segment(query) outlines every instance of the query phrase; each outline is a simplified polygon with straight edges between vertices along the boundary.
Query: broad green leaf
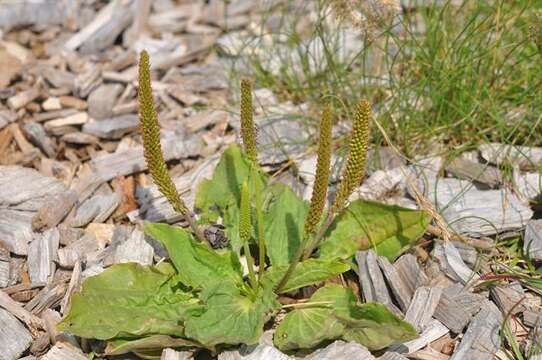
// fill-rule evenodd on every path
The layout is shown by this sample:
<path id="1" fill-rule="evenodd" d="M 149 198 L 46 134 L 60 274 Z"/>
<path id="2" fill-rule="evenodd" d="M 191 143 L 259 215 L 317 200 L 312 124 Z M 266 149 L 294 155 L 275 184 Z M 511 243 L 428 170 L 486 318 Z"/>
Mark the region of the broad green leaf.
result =
<path id="1" fill-rule="evenodd" d="M 302 240 L 303 234 L 304 221 L 308 211 L 308 203 L 299 198 L 291 189 L 283 184 L 277 183 L 271 187 L 272 200 L 265 215 L 265 232 L 268 255 L 273 266 L 280 266 L 289 264 Z"/>
<path id="2" fill-rule="evenodd" d="M 232 282 L 223 282 L 203 290 L 200 297 L 205 305 L 200 313 L 193 312 L 186 322 L 186 332 L 187 336 L 198 341 L 205 346 L 211 348 L 218 344 L 252 344 L 257 342 L 262 335 L 265 322 L 269 319 L 280 306 L 271 290 L 262 290 L 252 298 L 241 292 Z"/>
<path id="3" fill-rule="evenodd" d="M 285 293 L 299 288 L 321 282 L 350 270 L 350 266 L 340 261 L 315 259 L 308 259 L 298 264 L 281 292 Z M 266 270 L 263 277 L 263 281 L 273 288 L 280 281 L 287 270 L 288 265 L 277 267 L 274 266 Z"/>
<path id="4" fill-rule="evenodd" d="M 326 340 L 334 340 L 340 338 L 344 331 L 345 327 L 339 319 L 334 316 L 335 312 L 344 313 L 351 305 L 356 303 L 356 298 L 352 291 L 337 285 L 328 285 L 316 291 L 308 302 L 287 314 L 277 328 L 274 337 L 274 344 L 280 349 L 284 351 L 302 348 L 312 348 Z"/>
<path id="5" fill-rule="evenodd" d="M 230 280 L 238 284 L 242 284 L 242 269 L 236 254 L 230 251 L 224 251 L 220 254 L 194 239 L 192 235 L 183 229 L 165 224 L 153 223 L 147 223 L 145 226 L 145 232 L 163 244 L 167 250 L 173 264 L 179 273 L 179 277 L 183 283 L 194 288 L 200 288 L 219 281 Z"/>
<path id="6" fill-rule="evenodd" d="M 241 186 L 245 180 L 251 176 L 251 166 L 250 162 L 244 155 L 241 149 L 238 145 L 232 145 L 224 151 L 211 179 L 204 180 L 199 186 L 196 194 L 195 203 L 195 207 L 201 211 L 201 217 L 203 222 L 211 222 L 215 221 L 220 217 L 224 217 L 224 224 L 226 228 L 226 234 L 229 239 L 232 248 L 237 254 L 242 245 L 238 235 L 238 217 Z M 264 189 L 267 182 L 267 175 L 260 171 L 258 173 L 258 180 L 260 183 L 260 189 Z M 254 186 L 253 181 L 249 181 L 249 189 L 251 194 L 254 194 Z"/>
<path id="7" fill-rule="evenodd" d="M 281 350 L 291 350 L 301 348 L 312 348 L 327 340 L 342 339 L 348 341 L 356 341 L 372 350 L 380 349 L 396 342 L 403 342 L 415 338 L 417 334 L 411 325 L 399 319 L 382 305 L 373 303 L 359 304 L 356 297 L 351 289 L 342 287 L 338 285 L 328 285 L 315 292 L 309 301 L 287 314 L 276 330 L 273 343 Z"/>
<path id="8" fill-rule="evenodd" d="M 391 262 L 416 241 L 425 231 L 431 219 L 425 211 L 414 210 L 363 200 L 356 200 L 340 215 L 336 218 L 326 234 L 325 239 L 320 247 L 319 252 L 320 257 L 326 259 L 346 259 L 352 256 L 359 250 L 374 249 L 378 255 L 387 257 Z"/>
<path id="9" fill-rule="evenodd" d="M 173 337 L 165 335 L 153 335 L 147 337 L 136 339 L 126 339 L 120 338 L 109 341 L 105 350 L 105 354 L 111 356 L 125 354 L 131 352 L 146 352 L 144 353 L 157 352 L 158 360 L 163 349 L 167 348 L 188 347 L 195 347 L 200 346 L 198 343 L 187 339 Z"/>
<path id="10" fill-rule="evenodd" d="M 89 278 L 85 281 L 81 292 L 74 295 L 68 316 L 59 325 L 59 329 L 85 338 L 94 338 L 103 340 L 118 337 L 140 336 L 150 334 L 161 334 L 179 336 L 184 336 L 183 321 L 187 311 L 196 306 L 197 300 L 192 294 L 182 290 L 179 283 L 174 277 L 174 273 L 150 267 L 144 267 L 135 263 L 127 263 L 112 266 L 100 274 Z"/>
<path id="11" fill-rule="evenodd" d="M 355 341 L 365 346 L 371 350 L 378 350 L 386 347 L 396 342 L 403 342 L 411 340 L 417 337 L 416 331 L 413 326 L 397 317 L 388 310 L 384 305 L 377 303 L 368 303 L 353 307 L 348 317 L 338 316 L 346 325 L 346 328 L 342 338 L 347 341 Z"/>

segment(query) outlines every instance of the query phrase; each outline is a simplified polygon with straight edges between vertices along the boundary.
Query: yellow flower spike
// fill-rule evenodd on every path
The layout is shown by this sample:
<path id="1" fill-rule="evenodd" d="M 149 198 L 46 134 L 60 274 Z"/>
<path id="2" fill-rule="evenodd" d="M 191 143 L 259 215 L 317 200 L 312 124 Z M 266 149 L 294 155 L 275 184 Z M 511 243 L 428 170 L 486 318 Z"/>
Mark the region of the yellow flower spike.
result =
<path id="1" fill-rule="evenodd" d="M 349 147 L 349 154 L 347 159 L 346 166 L 343 172 L 342 180 L 339 186 L 331 212 L 335 214 L 341 212 L 344 208 L 348 199 L 354 190 L 360 183 L 363 176 L 368 148 L 370 124 L 372 115 L 370 103 L 364 100 L 357 105 Z"/>
<path id="2" fill-rule="evenodd" d="M 316 170 L 315 180 L 312 193 L 309 211 L 305 223 L 304 234 L 306 238 L 314 234 L 316 227 L 320 221 L 326 201 L 329 177 L 330 175 L 331 151 L 332 127 L 332 111 L 329 105 L 325 107 L 320 124 L 320 131 L 318 149 L 318 156 Z"/>
<path id="3" fill-rule="evenodd" d="M 256 133 L 253 115 L 252 90 L 252 83 L 247 79 L 243 79 L 241 82 L 241 107 L 240 111 L 241 123 L 241 131 L 245 152 L 248 158 L 255 163 L 257 163 L 257 150 Z"/>

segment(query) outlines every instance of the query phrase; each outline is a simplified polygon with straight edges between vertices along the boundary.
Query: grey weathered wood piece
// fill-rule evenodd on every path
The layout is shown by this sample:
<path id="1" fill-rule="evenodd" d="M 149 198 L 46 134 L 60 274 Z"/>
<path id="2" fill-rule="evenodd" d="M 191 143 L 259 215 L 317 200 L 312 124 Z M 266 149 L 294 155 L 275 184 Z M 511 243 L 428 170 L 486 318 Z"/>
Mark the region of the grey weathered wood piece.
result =
<path id="1" fill-rule="evenodd" d="M 74 217 L 71 222 L 72 227 L 82 227 L 92 222 L 96 222 L 100 223 L 105 221 L 117 207 L 120 201 L 120 196 L 114 192 L 110 194 L 96 194 L 82 203 L 80 207 L 78 208 Z"/>
<path id="2" fill-rule="evenodd" d="M 465 263 L 467 265 L 471 268 L 475 267 L 477 263 L 479 255 L 476 249 L 470 245 L 464 242 L 460 241 L 452 241 L 452 243 L 459 253 L 460 256 Z"/>
<path id="3" fill-rule="evenodd" d="M 514 193 L 506 189 L 488 190 L 477 189 L 472 183 L 454 178 L 428 178 L 426 198 L 430 200 L 437 209 L 442 209 L 442 216 L 449 223 L 451 228 L 459 233 L 474 237 L 489 236 L 501 232 L 522 229 L 533 215 L 532 209 Z"/>
<path id="4" fill-rule="evenodd" d="M 366 302 L 378 302 L 383 304 L 396 314 L 402 314 L 402 312 L 393 304 L 392 299 L 388 290 L 383 276 L 377 261 L 377 256 L 374 251 L 369 250 L 367 251 L 358 251 L 356 254 L 356 260 L 359 266 L 359 276 L 361 288 L 361 292 Z"/>
<path id="5" fill-rule="evenodd" d="M 418 332 L 422 332 L 430 322 L 439 302 L 442 292 L 442 288 L 438 287 L 430 287 L 422 286 L 417 289 L 406 313 L 404 319 L 413 325 Z"/>
<path id="6" fill-rule="evenodd" d="M 108 181 L 118 176 L 131 174 L 143 171 L 147 169 L 147 165 L 144 158 L 142 145 L 116 153 L 103 155 L 91 160 L 90 165 L 103 180 Z M 173 136 L 166 139 L 162 140 L 162 146 L 164 157 L 166 161 L 185 158 L 200 155 L 200 151 L 202 147 L 200 140 L 196 138 L 186 139 L 182 136 Z"/>
<path id="7" fill-rule="evenodd" d="M 12 315 L 7 311 L 0 308 L 0 360 L 17 360 L 22 354 L 32 343 L 32 337 L 28 330 Z"/>
<path id="8" fill-rule="evenodd" d="M 74 265 L 72 275 L 65 294 L 61 302 L 60 307 L 60 312 L 65 315 L 68 311 L 70 306 L 70 301 L 72 296 L 74 292 L 78 290 L 81 285 L 82 281 L 82 271 L 81 262 L 77 261 Z"/>
<path id="9" fill-rule="evenodd" d="M 28 122 L 23 125 L 23 129 L 27 137 L 30 141 L 44 152 L 48 157 L 53 158 L 56 156 L 56 145 L 53 139 L 48 135 L 43 127 L 40 123 L 34 122 Z"/>
<path id="10" fill-rule="evenodd" d="M 8 286 L 10 282 L 10 252 L 5 248 L 0 245 L 0 288 L 4 288 Z"/>
<path id="11" fill-rule="evenodd" d="M 120 139 L 125 135 L 138 129 L 139 123 L 139 119 L 137 115 L 127 114 L 129 115 L 123 115 L 116 117 L 108 118 L 97 121 L 87 123 L 83 125 L 83 132 L 89 134 L 105 139 Z"/>
<path id="12" fill-rule="evenodd" d="M 37 333 L 37 328 L 43 329 L 43 321 L 39 318 L 27 310 L 19 303 L 15 301 L 8 295 L 2 291 L 0 291 L 0 308 L 4 309 L 27 325 L 29 329 L 36 333 Z"/>
<path id="13" fill-rule="evenodd" d="M 63 267 L 72 268 L 77 261 L 81 261 L 85 262 L 89 254 L 103 248 L 94 235 L 90 234 L 87 234 L 82 237 L 74 242 L 65 247 L 58 250 L 58 256 L 59 264 Z"/>
<path id="14" fill-rule="evenodd" d="M 32 283 L 47 283 L 52 275 L 54 274 L 56 267 L 54 261 L 56 257 L 59 246 L 59 231 L 55 227 L 41 233 L 36 233 L 28 248 L 28 260 L 27 258 L 28 272 Z"/>
<path id="15" fill-rule="evenodd" d="M 418 287 L 425 285 L 430 281 L 424 271 L 420 267 L 414 255 L 409 254 L 405 254 L 398 259 L 394 264 L 396 272 L 406 286 L 407 290 L 410 294 L 411 299 L 414 293 Z"/>
<path id="16" fill-rule="evenodd" d="M 78 194 L 72 190 L 68 190 L 62 193 L 55 194 L 49 197 L 44 204 L 35 215 L 32 220 L 32 226 L 34 230 L 40 230 L 52 228 L 59 224 L 68 214 L 75 204 L 78 199 Z"/>
<path id="17" fill-rule="evenodd" d="M 152 246 L 145 241 L 145 235 L 139 229 L 134 229 L 129 238 L 129 239 L 117 247 L 114 257 L 114 262 L 117 263 L 136 262 L 143 265 L 152 265 L 154 254 L 154 250 Z"/>
<path id="18" fill-rule="evenodd" d="M 4 128 L 11 123 L 15 122 L 18 118 L 18 116 L 16 112 L 9 110 L 0 110 L 0 130 Z"/>
<path id="19" fill-rule="evenodd" d="M 378 358 L 378 360 L 408 360 L 408 358 L 396 352 L 388 351 Z"/>
<path id="20" fill-rule="evenodd" d="M 40 314 L 42 321 L 43 319 L 45 329 L 48 335 L 50 343 L 54 345 L 56 342 L 57 336 L 61 333 L 57 330 L 57 326 L 62 319 L 61 315 L 57 311 L 50 309 L 46 309 Z"/>
<path id="21" fill-rule="evenodd" d="M 63 283 L 54 284 L 48 285 L 38 292 L 38 294 L 27 303 L 24 308 L 29 311 L 33 314 L 38 315 L 43 311 L 48 308 L 52 308 L 59 305 L 65 293 L 67 288 L 67 284 Z"/>
<path id="22" fill-rule="evenodd" d="M 479 150 L 482 157 L 487 161 L 494 164 L 501 164 L 508 163 L 517 166 L 523 170 L 532 170 L 537 168 L 542 162 L 542 148 L 538 147 L 519 146 L 496 143 L 491 143 L 487 144 L 482 144 L 479 146 Z"/>
<path id="23" fill-rule="evenodd" d="M 26 255 L 28 250 L 28 244 L 32 239 L 33 235 L 32 226 L 32 220 L 34 213 L 30 212 L 5 209 L 0 209 L 0 234 L 3 234 L 0 238 L 0 245 L 2 245 L 8 250 L 17 255 Z"/>
<path id="24" fill-rule="evenodd" d="M 527 310 L 523 312 L 523 323 L 528 326 L 531 327 L 542 327 L 542 312 L 538 312 L 530 310 Z"/>
<path id="25" fill-rule="evenodd" d="M 453 332 L 457 334 L 460 334 L 468 323 L 469 323 L 473 316 L 471 312 L 465 310 L 463 306 L 451 296 L 446 293 L 446 291 L 443 291 L 436 309 L 433 316 Z"/>
<path id="26" fill-rule="evenodd" d="M 499 308 L 502 312 L 506 314 L 510 314 L 514 315 L 524 311 L 525 305 L 522 303 L 525 295 L 525 292 L 521 285 L 517 282 L 513 282 L 505 285 L 495 285 L 490 288 L 490 295 L 494 302 Z"/>
<path id="27" fill-rule="evenodd" d="M 487 299 L 489 295 L 489 292 L 479 293 L 473 293 L 463 286 L 459 284 L 454 285 L 443 290 L 443 294 L 449 297 L 459 304 L 465 312 L 469 312 L 470 314 L 475 315 L 480 309 L 482 305 Z"/>
<path id="28" fill-rule="evenodd" d="M 399 274 L 396 267 L 391 264 L 387 258 L 380 256 L 378 258 L 378 263 L 389 286 L 394 296 L 394 298 L 403 312 L 407 310 L 412 298 L 413 294 L 410 288 Z"/>
<path id="29" fill-rule="evenodd" d="M 41 27 L 52 25 L 60 25 L 64 23 L 75 16 L 79 5 L 79 1 L 61 0 L 5 0 L 0 3 L 0 27 L 6 32 L 15 27 L 27 25 L 34 25 Z"/>
<path id="30" fill-rule="evenodd" d="M 455 247 L 451 241 L 439 241 L 435 246 L 433 252 L 434 257 L 439 261 L 439 265 L 442 271 L 451 278 L 464 284 L 478 280 L 479 276 L 467 266 L 461 257 L 458 250 Z"/>
<path id="31" fill-rule="evenodd" d="M 163 350 L 161 355 L 160 360 L 192 360 L 193 358 L 194 353 L 190 351 L 176 351 L 170 348 L 167 348 Z"/>
<path id="32" fill-rule="evenodd" d="M 113 108 L 117 101 L 117 100 L 123 89 L 123 85 L 116 83 L 108 83 L 106 84 L 102 84 L 92 91 L 89 95 L 87 100 L 88 102 L 88 113 L 90 117 L 99 121 L 93 123 L 100 123 L 102 120 L 106 120 L 105 124 L 106 128 L 115 124 L 105 119 L 113 117 Z M 83 132 L 89 133 L 94 135 L 103 134 L 99 126 L 93 126 L 87 127 L 92 123 L 88 122 L 83 125 Z M 122 118 L 118 120 L 122 122 Z"/>
<path id="33" fill-rule="evenodd" d="M 100 223 L 104 222 L 110 217 L 120 204 L 121 198 L 119 194 L 115 193 L 110 193 L 112 194 L 104 195 L 100 203 L 99 207 L 100 211 L 94 219 L 93 222 Z"/>
<path id="34" fill-rule="evenodd" d="M 133 13 L 131 6 L 132 1 L 123 2 L 123 1 L 116 0 L 109 3 L 107 6 L 103 7 L 94 19 L 70 38 L 65 44 L 65 48 L 72 51 L 78 49 L 84 53 L 90 53 L 102 50 L 113 44 L 115 40 L 121 32 L 129 26 Z"/>
<path id="35" fill-rule="evenodd" d="M 58 343 L 50 349 L 42 358 L 42 360 L 87 360 L 88 358 L 81 350 L 68 343 Z"/>
<path id="36" fill-rule="evenodd" d="M 471 322 L 460 343 L 456 348 L 450 360 L 473 359 L 482 360 L 486 359 L 489 360 L 493 359 L 494 355 L 500 348 L 500 337 L 499 333 L 503 318 L 499 309 L 491 302 L 487 301 L 482 307 L 480 311 Z"/>
<path id="37" fill-rule="evenodd" d="M 495 167 L 477 162 L 461 157 L 457 157 L 448 164 L 445 169 L 457 178 L 472 180 L 482 183 L 491 187 L 496 187 L 503 182 L 503 177 L 501 171 Z"/>
<path id="38" fill-rule="evenodd" d="M 0 205 L 8 206 L 15 209 L 21 210 L 36 211 L 44 205 L 50 195 L 66 191 L 65 185 L 60 181 L 54 178 L 45 176 L 33 169 L 16 166 L 0 166 Z"/>
<path id="39" fill-rule="evenodd" d="M 337 340 L 332 343 L 324 348 L 319 349 L 310 354 L 303 359 L 308 360 L 315 360 L 338 359 L 348 359 L 371 360 L 375 360 L 375 357 L 369 352 L 367 348 L 355 342 L 346 342 L 341 340 Z"/>
<path id="40" fill-rule="evenodd" d="M 420 334 L 418 338 L 401 344 L 396 344 L 389 347 L 389 350 L 403 354 L 410 354 L 425 347 L 429 344 L 445 335 L 449 333 L 449 329 L 437 320 L 433 318 L 424 331 Z"/>
<path id="41" fill-rule="evenodd" d="M 532 259 L 541 260 L 542 258 L 542 219 L 532 219 L 527 223 L 524 235 L 524 244 L 523 248 L 525 253 Z"/>
<path id="42" fill-rule="evenodd" d="M 542 174 L 537 172 L 522 173 L 518 170 L 514 170 L 513 175 L 513 183 L 517 192 L 518 192 L 523 199 L 527 201 L 534 198 L 541 193 L 540 185 L 542 182 Z"/>

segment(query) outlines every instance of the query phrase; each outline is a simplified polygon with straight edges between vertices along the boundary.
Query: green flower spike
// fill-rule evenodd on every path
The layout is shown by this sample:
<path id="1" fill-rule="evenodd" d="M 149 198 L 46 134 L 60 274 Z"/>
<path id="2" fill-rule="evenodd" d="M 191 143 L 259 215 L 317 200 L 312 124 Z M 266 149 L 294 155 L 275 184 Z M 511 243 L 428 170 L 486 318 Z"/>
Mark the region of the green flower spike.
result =
<path id="1" fill-rule="evenodd" d="M 339 188 L 336 195 L 335 201 L 330 212 L 334 214 L 341 212 L 344 208 L 348 199 L 354 190 L 360 183 L 363 176 L 368 148 L 371 117 L 371 106 L 369 102 L 365 101 L 361 101 L 357 106 L 355 116 L 349 147 L 349 153 Z"/>
<path id="2" fill-rule="evenodd" d="M 256 133 L 253 116 L 252 89 L 252 83 L 247 79 L 243 79 L 241 82 L 241 107 L 240 111 L 241 123 L 241 131 L 245 152 L 248 158 L 255 163 L 257 162 L 257 150 Z"/>
<path id="3" fill-rule="evenodd" d="M 326 106 L 323 113 L 320 125 L 320 134 L 318 148 L 318 154 L 315 179 L 311 199 L 309 211 L 305 223 L 304 232 L 305 238 L 314 234 L 316 227 L 320 221 L 325 206 L 327 194 L 328 184 L 330 173 L 331 151 L 332 125 L 332 111 L 330 106 Z"/>
<path id="4" fill-rule="evenodd" d="M 157 114 L 154 104 L 152 92 L 150 73 L 149 55 L 146 51 L 142 51 L 140 56 L 139 69 L 139 112 L 140 126 L 143 142 L 145 159 L 152 178 L 159 190 L 166 198 L 172 206 L 174 210 L 184 216 L 198 238 L 202 241 L 207 242 L 201 231 L 194 222 L 193 216 L 180 196 L 173 181 L 169 175 L 166 163 L 161 149 L 160 134 L 160 129 Z"/>

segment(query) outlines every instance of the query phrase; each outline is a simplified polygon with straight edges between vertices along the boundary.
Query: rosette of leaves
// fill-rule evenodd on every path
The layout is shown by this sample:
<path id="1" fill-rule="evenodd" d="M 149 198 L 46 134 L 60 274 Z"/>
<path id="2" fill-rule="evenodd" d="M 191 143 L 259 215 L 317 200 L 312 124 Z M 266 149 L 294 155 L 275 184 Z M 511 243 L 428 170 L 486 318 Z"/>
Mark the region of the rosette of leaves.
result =
<path id="1" fill-rule="evenodd" d="M 287 186 L 273 181 L 259 166 L 249 81 L 243 81 L 241 117 L 243 146 L 233 145 L 225 149 L 212 177 L 199 185 L 195 200 L 196 215 L 180 197 L 169 175 L 160 147 L 160 131 L 152 97 L 148 55 L 142 51 L 139 82 L 140 114 L 143 141 L 150 174 L 158 188 L 190 225 L 188 229 L 165 224 L 147 223 L 144 227 L 146 234 L 160 242 L 168 252 L 170 259 L 155 266 L 132 264 L 114 265 L 83 283 L 82 290 L 73 296 L 69 312 L 60 324 L 59 329 L 81 337 L 107 341 L 105 353 L 111 355 L 133 352 L 144 358 L 159 358 L 162 348 L 202 347 L 213 351 L 229 345 L 257 343 L 266 323 L 275 321 L 275 316 L 281 308 L 290 311 L 278 325 L 274 339 L 275 345 L 284 351 L 315 347 L 324 342 L 339 339 L 358 342 L 374 350 L 417 337 L 413 327 L 389 312 L 383 305 L 371 303 L 362 304 L 352 290 L 338 285 L 326 284 L 327 280 L 349 271 L 356 251 L 372 248 L 379 254 L 393 260 L 424 233 L 429 217 L 422 212 L 360 200 L 348 203 L 349 195 L 362 180 L 371 117 L 369 104 L 362 101 L 357 109 L 349 147 L 350 151 L 335 203 L 326 204 L 332 143 L 332 110 L 326 106 L 321 120 L 316 177 L 311 202 L 304 201 Z M 220 220 L 229 239 L 228 248 L 213 249 L 206 241 L 202 227 Z M 307 286 L 320 287 L 310 299 L 302 299 L 296 304 L 282 305 L 279 300 L 282 294 L 294 295 Z"/>

